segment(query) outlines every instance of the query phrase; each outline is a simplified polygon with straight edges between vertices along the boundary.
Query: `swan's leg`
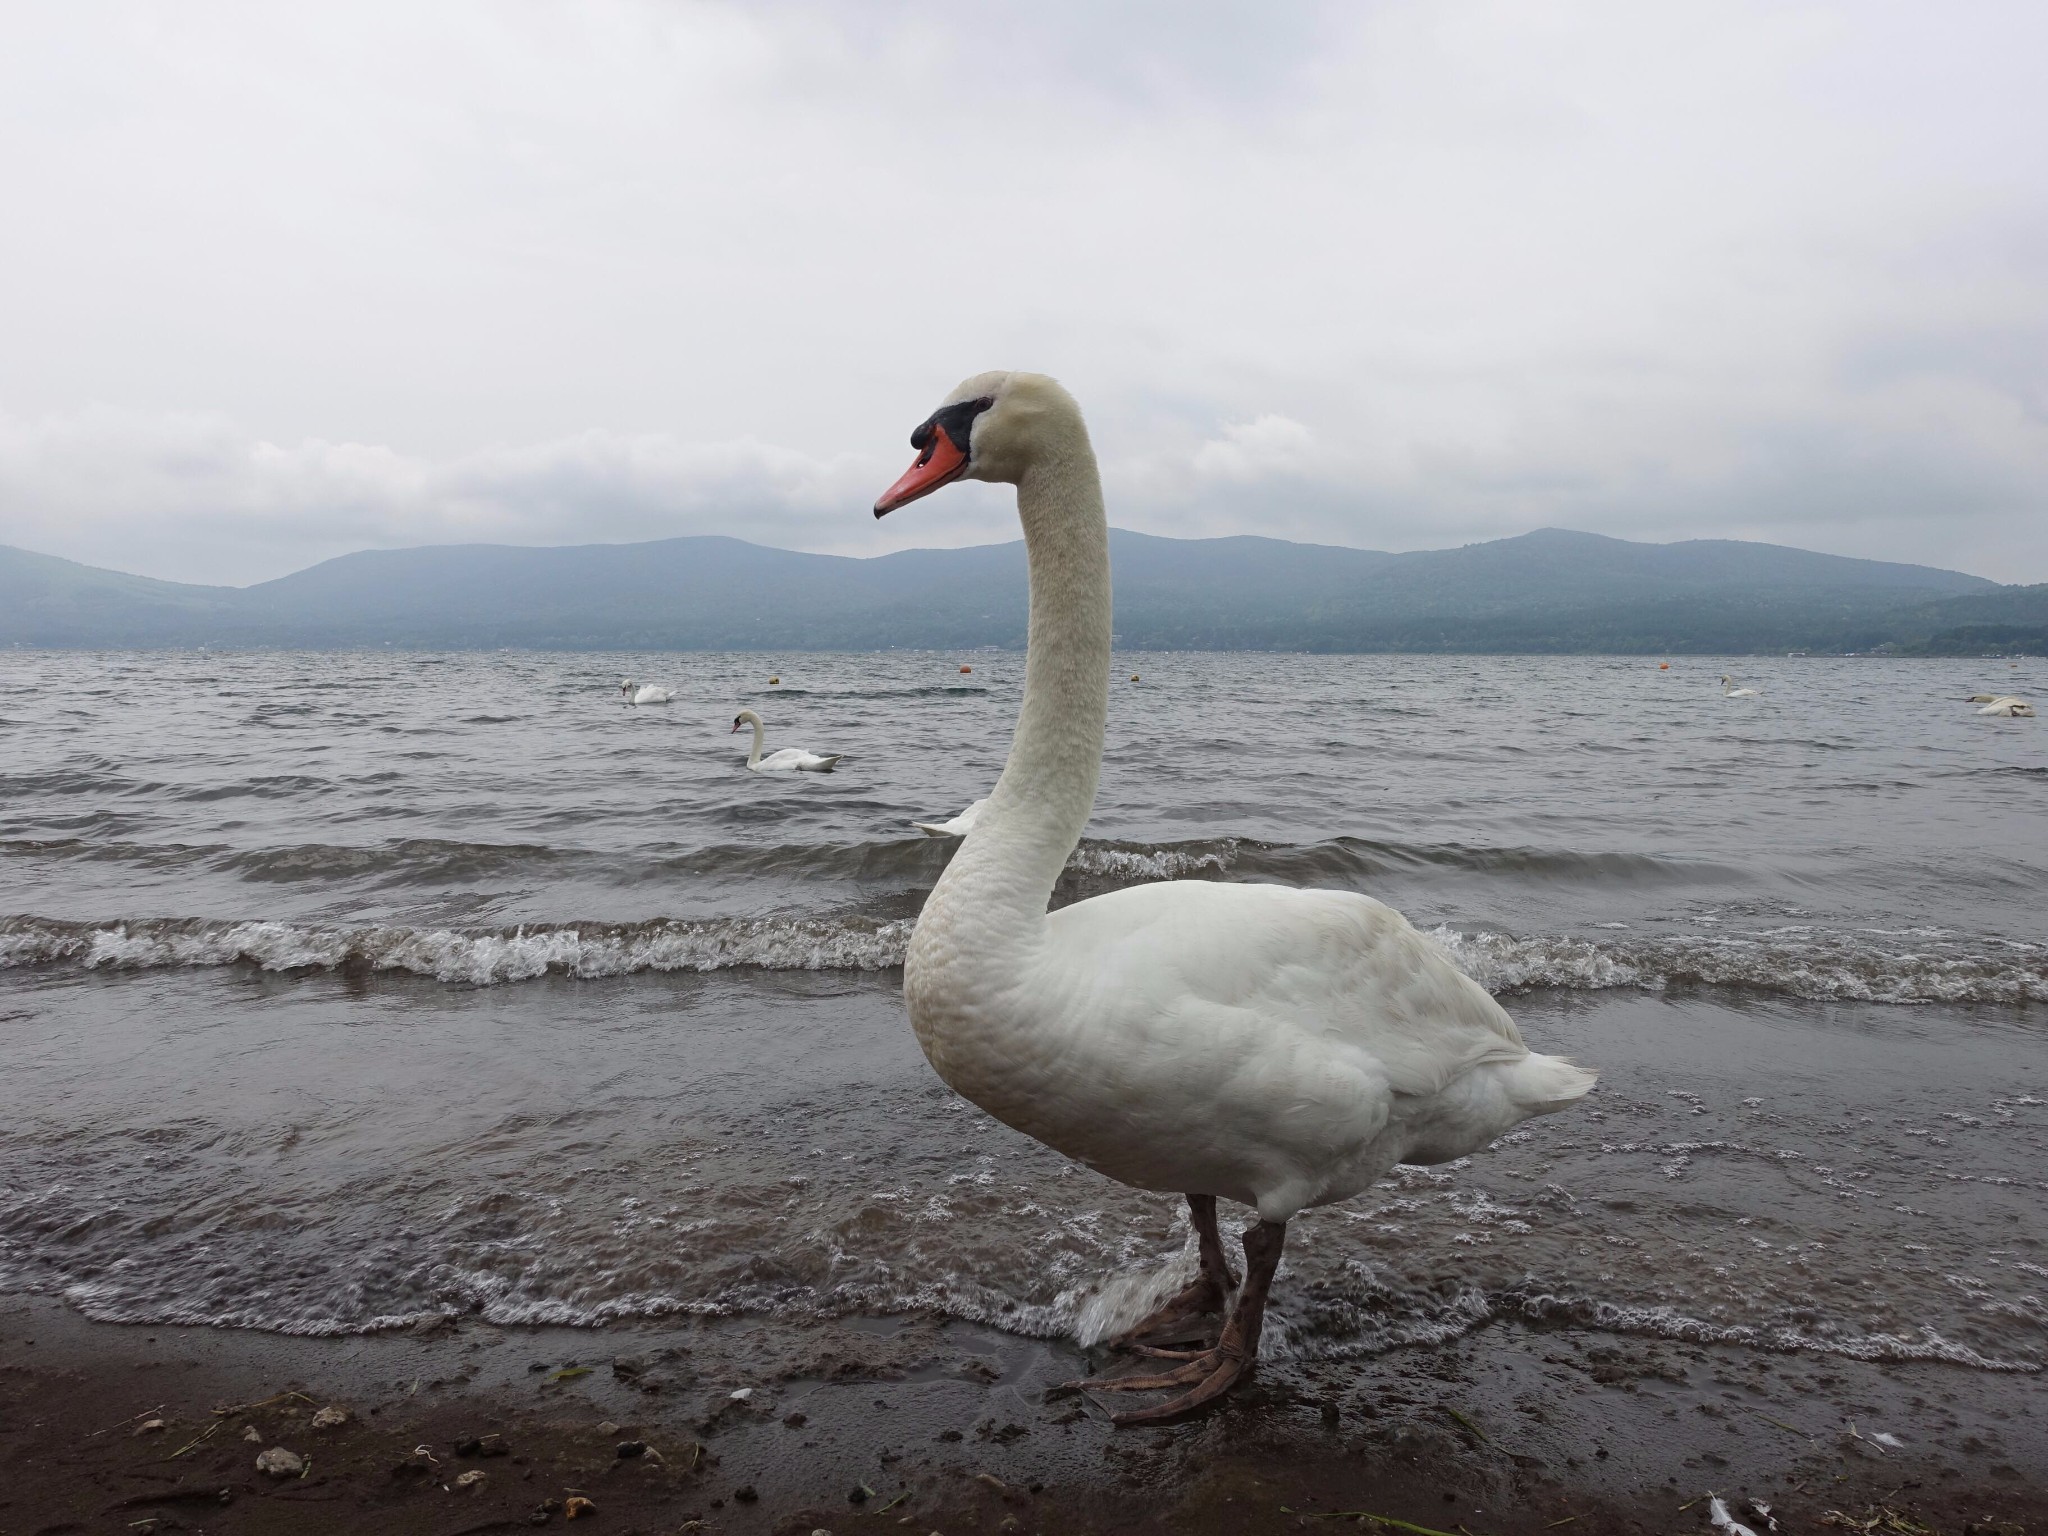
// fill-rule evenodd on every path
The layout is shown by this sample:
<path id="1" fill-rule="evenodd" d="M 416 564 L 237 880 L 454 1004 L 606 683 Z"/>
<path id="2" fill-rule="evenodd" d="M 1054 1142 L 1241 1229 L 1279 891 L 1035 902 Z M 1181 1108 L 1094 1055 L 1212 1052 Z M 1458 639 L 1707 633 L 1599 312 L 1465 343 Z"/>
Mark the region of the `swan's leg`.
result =
<path id="1" fill-rule="evenodd" d="M 1185 1415 L 1215 1401 L 1248 1375 L 1256 1359 L 1270 1285 L 1284 1246 L 1285 1224 L 1261 1220 L 1245 1231 L 1243 1239 L 1247 1262 L 1246 1278 L 1230 1318 L 1216 1347 L 1176 1370 L 1154 1376 L 1120 1378 L 1085 1384 L 1095 1390 L 1136 1391 L 1187 1386 L 1189 1390 L 1161 1405 L 1111 1416 L 1118 1425 L 1157 1423 Z"/>
<path id="2" fill-rule="evenodd" d="M 1140 1348 L 1136 1341 L 1149 1338 L 1169 1339 L 1197 1335 L 1198 1331 L 1189 1326 L 1205 1315 L 1222 1313 L 1237 1282 L 1227 1262 L 1217 1224 L 1217 1203 L 1214 1196 L 1191 1194 L 1187 1198 L 1192 1224 L 1198 1237 L 1199 1271 L 1196 1278 L 1145 1318 L 1109 1342 L 1113 1348 Z"/>

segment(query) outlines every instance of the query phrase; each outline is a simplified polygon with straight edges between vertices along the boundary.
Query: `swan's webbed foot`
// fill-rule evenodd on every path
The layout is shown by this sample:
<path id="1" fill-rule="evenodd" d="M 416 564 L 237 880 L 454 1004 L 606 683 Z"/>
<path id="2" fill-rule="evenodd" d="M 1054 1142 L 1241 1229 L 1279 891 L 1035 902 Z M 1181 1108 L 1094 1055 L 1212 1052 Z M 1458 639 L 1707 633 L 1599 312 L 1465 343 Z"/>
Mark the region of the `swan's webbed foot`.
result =
<path id="1" fill-rule="evenodd" d="M 1178 1385 L 1189 1379 L 1184 1372 L 1200 1372 L 1189 1390 L 1163 1404 L 1111 1415 L 1112 1422 L 1120 1427 L 1171 1421 L 1204 1408 L 1232 1389 L 1251 1370 L 1253 1359 L 1218 1347 L 1192 1361 L 1179 1372 L 1171 1373 L 1171 1384 Z"/>
<path id="2" fill-rule="evenodd" d="M 1215 1196 L 1191 1194 L 1187 1197 L 1192 1225 L 1197 1235 L 1200 1269 L 1195 1279 L 1136 1324 L 1108 1342 L 1108 1347 L 1153 1354 L 1161 1352 L 1147 1346 L 1208 1337 L 1209 1330 L 1203 1319 L 1222 1314 L 1237 1283 L 1224 1256 L 1217 1225 Z M 1189 1358 L 1184 1353 L 1171 1358 Z"/>
<path id="3" fill-rule="evenodd" d="M 1243 1234 L 1247 1263 L 1246 1278 L 1228 1322 L 1215 1347 L 1196 1353 L 1173 1371 L 1067 1384 L 1085 1391 L 1141 1391 L 1189 1389 L 1161 1405 L 1110 1415 L 1117 1426 L 1166 1422 L 1201 1409 L 1218 1400 L 1248 1376 L 1255 1365 L 1268 1293 L 1284 1244 L 1285 1224 L 1260 1220 Z M 1173 1359 L 1172 1352 L 1147 1349 L 1146 1353 Z"/>

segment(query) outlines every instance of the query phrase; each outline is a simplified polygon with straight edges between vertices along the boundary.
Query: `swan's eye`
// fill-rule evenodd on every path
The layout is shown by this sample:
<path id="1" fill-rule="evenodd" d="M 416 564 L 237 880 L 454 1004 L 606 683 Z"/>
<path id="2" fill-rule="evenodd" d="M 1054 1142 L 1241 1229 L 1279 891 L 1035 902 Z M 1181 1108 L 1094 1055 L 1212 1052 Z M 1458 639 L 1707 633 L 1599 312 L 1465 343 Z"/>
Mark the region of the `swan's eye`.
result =
<path id="1" fill-rule="evenodd" d="M 942 431 L 955 449 L 962 455 L 969 454 L 973 420 L 996 403 L 991 396 L 945 406 L 916 428 L 910 437 L 911 446 L 921 452 L 920 463 L 927 462 L 936 445 L 937 431 Z"/>

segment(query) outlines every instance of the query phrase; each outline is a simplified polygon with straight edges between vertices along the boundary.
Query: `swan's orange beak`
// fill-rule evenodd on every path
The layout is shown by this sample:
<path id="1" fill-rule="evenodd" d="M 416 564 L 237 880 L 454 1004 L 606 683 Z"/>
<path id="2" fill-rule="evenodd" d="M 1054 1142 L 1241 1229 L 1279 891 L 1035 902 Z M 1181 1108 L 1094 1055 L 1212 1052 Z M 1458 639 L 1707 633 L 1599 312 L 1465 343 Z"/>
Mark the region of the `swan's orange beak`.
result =
<path id="1" fill-rule="evenodd" d="M 962 475 L 968 466 L 968 454 L 956 446 L 948 432 L 928 424 L 924 430 L 931 434 L 916 461 L 884 494 L 874 505 L 874 515 L 878 518 L 931 492 Z"/>

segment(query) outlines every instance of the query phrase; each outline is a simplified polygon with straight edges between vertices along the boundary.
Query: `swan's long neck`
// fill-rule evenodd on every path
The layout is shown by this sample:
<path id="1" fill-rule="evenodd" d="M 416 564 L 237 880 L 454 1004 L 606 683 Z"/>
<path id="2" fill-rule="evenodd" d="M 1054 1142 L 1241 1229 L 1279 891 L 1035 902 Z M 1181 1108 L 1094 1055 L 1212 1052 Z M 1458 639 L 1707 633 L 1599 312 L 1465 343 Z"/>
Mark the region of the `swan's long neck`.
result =
<path id="1" fill-rule="evenodd" d="M 1107 710 L 1112 611 L 1106 518 L 1095 457 L 1077 411 L 1041 426 L 1039 452 L 1018 483 L 1018 503 L 1027 549 L 1030 590 L 1029 631 L 1024 699 L 1007 764 L 978 821 L 935 888 L 929 908 L 942 908 L 959 937 L 969 938 L 976 953 L 990 961 L 1033 948 L 1043 932 L 1048 900 L 1088 821 L 1098 782 Z"/>
<path id="2" fill-rule="evenodd" d="M 764 740 L 764 724 L 757 716 L 751 721 L 752 736 L 751 747 L 748 763 L 749 768 L 757 767 L 762 755 Z"/>

